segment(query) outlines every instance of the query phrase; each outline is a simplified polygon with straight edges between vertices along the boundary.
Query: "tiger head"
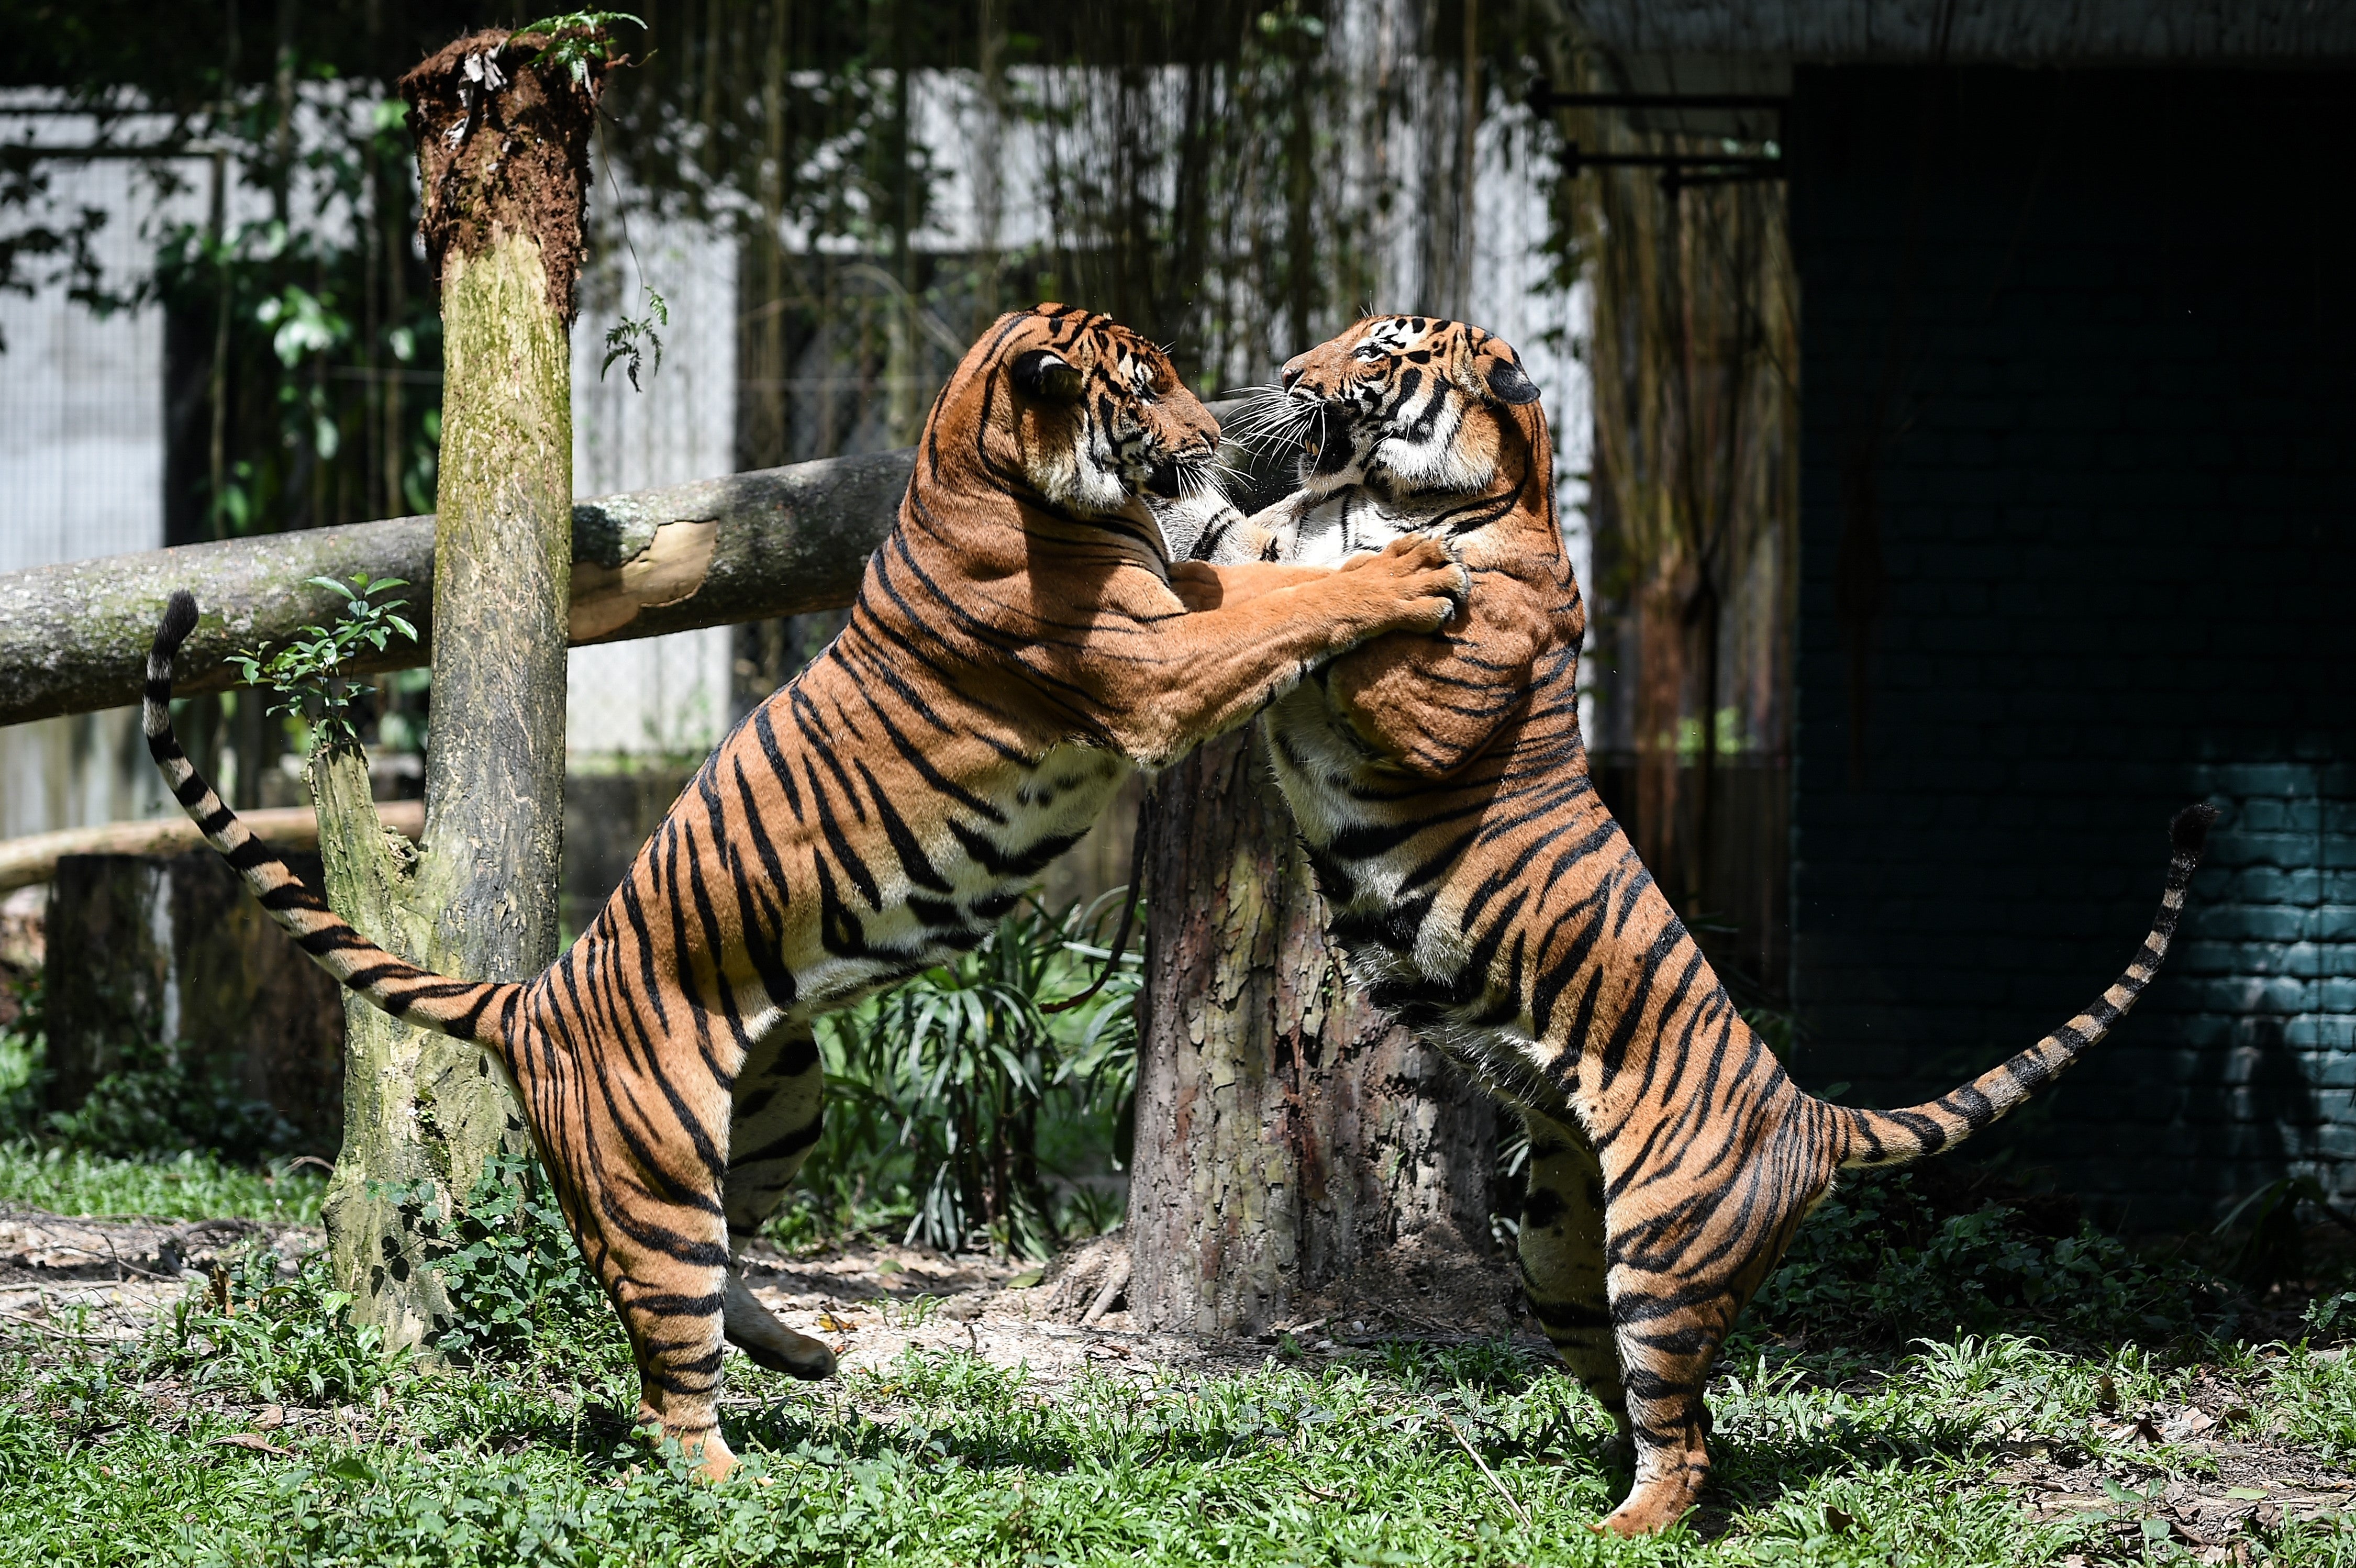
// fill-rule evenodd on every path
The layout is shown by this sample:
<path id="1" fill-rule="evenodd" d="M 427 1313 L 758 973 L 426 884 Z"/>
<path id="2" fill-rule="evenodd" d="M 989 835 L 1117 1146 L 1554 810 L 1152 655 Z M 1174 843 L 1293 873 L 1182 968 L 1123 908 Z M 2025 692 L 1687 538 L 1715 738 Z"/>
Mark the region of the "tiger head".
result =
<path id="1" fill-rule="evenodd" d="M 944 412 L 966 396 L 979 397 L 978 453 L 981 473 L 990 480 L 1028 492 L 1052 510 L 1078 521 L 1143 518 L 1140 502 L 1152 497 L 1168 501 L 1210 487 L 1209 471 L 1219 444 L 1219 424 L 1181 381 L 1166 353 L 1141 336 L 1101 315 L 1054 303 L 1002 316 L 976 345 L 945 390 L 926 442 L 936 442 Z"/>
<path id="2" fill-rule="evenodd" d="M 1312 493 L 1355 485 L 1384 498 L 1482 491 L 1494 482 L 1510 445 L 1545 439 L 1537 391 L 1509 345 L 1477 327 L 1431 317 L 1396 315 L 1369 317 L 1282 366 L 1276 399 L 1264 399 L 1258 422 L 1301 440 L 1303 487 Z"/>

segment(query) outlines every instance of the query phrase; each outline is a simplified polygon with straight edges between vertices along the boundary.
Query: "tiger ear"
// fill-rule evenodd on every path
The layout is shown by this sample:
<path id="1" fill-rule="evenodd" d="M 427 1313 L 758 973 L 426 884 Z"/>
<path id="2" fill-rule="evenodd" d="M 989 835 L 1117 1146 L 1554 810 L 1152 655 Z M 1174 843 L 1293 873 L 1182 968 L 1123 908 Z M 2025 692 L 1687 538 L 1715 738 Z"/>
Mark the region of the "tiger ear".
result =
<path id="1" fill-rule="evenodd" d="M 1490 392 L 1503 403 L 1513 406 L 1524 405 L 1537 401 L 1541 394 L 1539 389 L 1514 360 L 1500 356 L 1494 359 L 1488 368 L 1485 380 Z"/>
<path id="2" fill-rule="evenodd" d="M 1033 400 L 1066 404 L 1079 401 L 1085 381 L 1081 371 L 1058 355 L 1045 349 L 1033 349 L 1018 356 L 1012 365 L 1010 374 L 1017 389 Z"/>

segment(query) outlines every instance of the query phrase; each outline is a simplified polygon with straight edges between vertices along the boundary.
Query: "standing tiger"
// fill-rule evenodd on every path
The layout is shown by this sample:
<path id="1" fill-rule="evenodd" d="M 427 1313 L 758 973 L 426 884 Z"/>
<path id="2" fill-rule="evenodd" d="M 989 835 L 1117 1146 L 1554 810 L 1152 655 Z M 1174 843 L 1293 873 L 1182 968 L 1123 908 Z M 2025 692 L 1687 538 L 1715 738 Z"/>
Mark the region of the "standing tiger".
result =
<path id="1" fill-rule="evenodd" d="M 186 758 L 170 728 L 171 657 L 198 619 L 189 595 L 173 595 L 148 666 L 145 718 L 151 751 L 182 804 L 282 926 L 343 983 L 397 1018 L 484 1046 L 509 1074 L 573 1234 L 624 1321 L 642 1380 L 641 1420 L 657 1422 L 715 1478 L 734 1466 L 715 1418 L 723 1335 L 765 1366 L 815 1379 L 834 1369 L 829 1348 L 777 1323 L 741 1282 L 733 1255 L 774 1210 L 819 1130 L 822 1077 L 811 1019 L 973 947 L 1045 864 L 1084 834 L 1134 766 L 1155 767 L 1242 721 L 1322 661 L 1376 634 L 1435 630 L 1462 600 L 1465 576 L 1439 543 L 1418 539 L 1332 573 L 1170 564 L 1144 498 L 1199 492 L 1218 428 L 1154 346 L 1103 317 L 1053 305 L 1003 316 L 968 354 L 933 406 L 897 523 L 868 566 L 846 629 L 807 670 L 749 714 L 705 762 L 588 930 L 546 972 L 526 983 L 467 983 L 422 971 L 369 942 L 237 821 Z M 1226 607 L 1189 614 L 1173 583 L 1196 597 L 1228 598 Z"/>
<path id="2" fill-rule="evenodd" d="M 1280 383 L 1237 423 L 1301 446 L 1299 492 L 1248 520 L 1228 508 L 1197 547 L 1218 557 L 1327 564 L 1417 535 L 1446 539 L 1474 578 L 1469 607 L 1439 639 L 1384 639 L 1331 665 L 1269 707 L 1264 721 L 1274 768 L 1331 908 L 1331 931 L 1376 1002 L 1453 1056 L 1527 1121 L 1532 1155 L 1517 1251 L 1532 1308 L 1563 1359 L 1633 1443 L 1634 1487 L 1602 1525 L 1623 1535 L 1664 1530 L 1693 1503 L 1707 1477 L 1705 1378 L 1737 1315 L 1842 1169 L 1903 1164 L 1949 1146 L 2002 1117 L 2107 1033 L 2147 986 L 2165 956 L 2213 811 L 2198 805 L 2179 815 L 2159 914 L 2141 952 L 2097 1003 L 2031 1047 L 1938 1101 L 1891 1112 L 1837 1107 L 1801 1091 L 1742 1018 L 1593 788 L 1577 720 L 1574 676 L 1586 623 L 1553 509 L 1549 439 L 1536 389 L 1508 346 L 1476 328 L 1428 317 L 1370 317 L 1284 366 Z"/>

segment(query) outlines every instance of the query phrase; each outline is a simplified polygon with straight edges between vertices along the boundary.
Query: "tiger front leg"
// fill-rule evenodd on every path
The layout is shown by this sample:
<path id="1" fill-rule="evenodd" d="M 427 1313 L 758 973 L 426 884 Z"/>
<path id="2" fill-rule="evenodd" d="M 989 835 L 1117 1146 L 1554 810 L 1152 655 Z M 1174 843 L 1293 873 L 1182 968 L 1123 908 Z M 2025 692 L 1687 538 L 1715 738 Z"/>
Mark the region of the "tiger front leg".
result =
<path id="1" fill-rule="evenodd" d="M 1237 607 L 1268 593 L 1328 577 L 1335 569 L 1330 566 L 1267 563 L 1219 564 L 1197 561 L 1174 562 L 1170 568 L 1170 587 L 1192 614 Z"/>
<path id="2" fill-rule="evenodd" d="M 1170 612 L 1153 618 L 1150 657 L 1095 658 L 1071 667 L 1070 676 L 1093 693 L 1103 722 L 1119 750 L 1138 765 L 1155 768 L 1243 722 L 1295 684 L 1310 670 L 1374 637 L 1393 631 L 1434 632 L 1456 613 L 1469 589 L 1469 576 L 1440 543 L 1420 536 L 1408 536 L 1385 550 L 1306 581 L 1256 595 L 1239 605 L 1190 613 L 1165 584 L 1154 585 Z"/>
<path id="3" fill-rule="evenodd" d="M 823 1067 L 810 1024 L 799 1022 L 776 1027 L 752 1046 L 734 1086 L 728 1165 L 723 1190 L 731 1255 L 723 1316 L 725 1337 L 760 1366 L 798 1378 L 816 1380 L 833 1374 L 836 1355 L 824 1342 L 787 1327 L 760 1302 L 741 1276 L 741 1253 L 780 1205 L 823 1128 Z"/>

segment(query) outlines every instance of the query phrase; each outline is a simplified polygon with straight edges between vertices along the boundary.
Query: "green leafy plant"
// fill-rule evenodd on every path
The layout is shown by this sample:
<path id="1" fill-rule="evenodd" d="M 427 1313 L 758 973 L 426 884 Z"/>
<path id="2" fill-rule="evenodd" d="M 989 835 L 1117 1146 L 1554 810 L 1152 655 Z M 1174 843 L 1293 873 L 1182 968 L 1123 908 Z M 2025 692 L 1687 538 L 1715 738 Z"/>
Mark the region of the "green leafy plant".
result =
<path id="1" fill-rule="evenodd" d="M 2146 1260 L 2119 1240 L 2081 1222 L 2068 1236 L 2040 1235 L 2015 1208 L 1990 1201 L 1970 1212 L 1941 1214 L 1909 1173 L 1899 1172 L 1846 1185 L 1807 1219 L 1783 1262 L 1755 1296 L 1749 1320 L 1762 1329 L 1861 1345 L 1899 1346 L 1919 1336 L 1950 1333 L 2036 1332 L 2079 1342 L 2163 1337 L 2219 1326 L 2229 1318 L 2229 1294 L 2222 1282 L 2187 1262 Z"/>
<path id="2" fill-rule="evenodd" d="M 316 744 L 356 743 L 357 734 L 348 711 L 358 682 L 340 675 L 346 662 L 364 649 L 385 651 L 396 635 L 413 642 L 418 638 L 414 626 L 400 613 L 408 601 L 379 596 L 408 585 L 402 578 L 371 578 L 365 573 L 356 573 L 350 585 L 325 575 L 306 579 L 307 584 L 333 591 L 345 598 L 343 613 L 330 625 L 308 625 L 296 639 L 272 653 L 259 648 L 230 657 L 246 684 L 264 687 L 274 695 L 268 711 L 296 717 L 311 725 Z"/>
<path id="3" fill-rule="evenodd" d="M 607 30 L 615 24 L 626 22 L 645 29 L 645 21 L 631 14 L 601 11 L 577 11 L 545 17 L 515 28 L 514 37 L 539 36 L 549 38 L 549 43 L 528 63 L 531 66 L 552 65 L 567 71 L 577 83 L 586 83 L 591 65 L 615 62 L 620 59 Z"/>
<path id="4" fill-rule="evenodd" d="M 875 1001 L 829 1017 L 820 1027 L 830 1095 L 825 1131 L 802 1175 L 803 1193 L 774 1230 L 785 1241 L 810 1241 L 830 1229 L 894 1226 L 906 1241 L 953 1251 L 980 1244 L 1024 1257 L 1043 1257 L 1072 1229 L 1100 1229 L 1110 1218 L 1108 1198 L 1087 1176 L 1125 1164 L 1135 1077 L 1135 959 L 1120 960 L 1093 999 L 1068 1013 L 1045 1010 L 1058 997 L 1080 992 L 1111 956 L 1094 938 L 1122 892 L 1052 916 L 1032 902 L 1012 910 L 974 950 Z"/>
<path id="5" fill-rule="evenodd" d="M 42 978 L 37 972 L 14 981 L 20 1007 L 15 1019 L 0 1027 L 0 1139 L 27 1136 L 37 1126 L 47 1075 Z"/>
<path id="6" fill-rule="evenodd" d="M 265 1400 L 311 1403 L 365 1401 L 400 1379 L 411 1365 L 411 1353 L 387 1345 L 379 1327 L 352 1322 L 347 1310 L 352 1298 L 332 1287 L 326 1256 L 316 1251 L 294 1263 L 268 1247 L 252 1247 L 177 1303 L 160 1334 L 145 1346 L 143 1375 L 175 1374 L 193 1390 L 252 1391 Z"/>
<path id="7" fill-rule="evenodd" d="M 120 1066 L 99 1079 L 79 1107 L 48 1114 L 47 1132 L 67 1147 L 109 1155 L 136 1157 L 165 1151 L 205 1149 L 236 1160 L 251 1161 L 294 1148 L 299 1133 L 271 1105 L 241 1093 L 239 1084 L 220 1070 L 199 1072 L 190 1060 L 187 1046 L 132 1039 L 119 1048 Z"/>
<path id="8" fill-rule="evenodd" d="M 382 1195 L 419 1214 L 423 1265 L 439 1273 L 450 1304 L 450 1316 L 436 1326 L 435 1348 L 461 1364 L 518 1363 L 552 1348 L 595 1357 L 620 1349 L 619 1329 L 605 1296 L 574 1242 L 540 1164 L 534 1159 L 503 1153 L 496 1155 L 446 1219 L 439 1219 L 439 1194 L 434 1181 L 383 1187 Z"/>
<path id="9" fill-rule="evenodd" d="M 642 391 L 641 370 L 650 376 L 660 370 L 664 345 L 657 328 L 669 324 L 666 299 L 651 286 L 641 285 L 647 307 L 644 317 L 622 316 L 616 325 L 608 329 L 605 339 L 606 351 L 599 371 L 600 381 L 617 360 L 625 361 L 626 374 L 634 392 Z M 651 352 L 652 366 L 644 365 L 645 355 Z"/>

